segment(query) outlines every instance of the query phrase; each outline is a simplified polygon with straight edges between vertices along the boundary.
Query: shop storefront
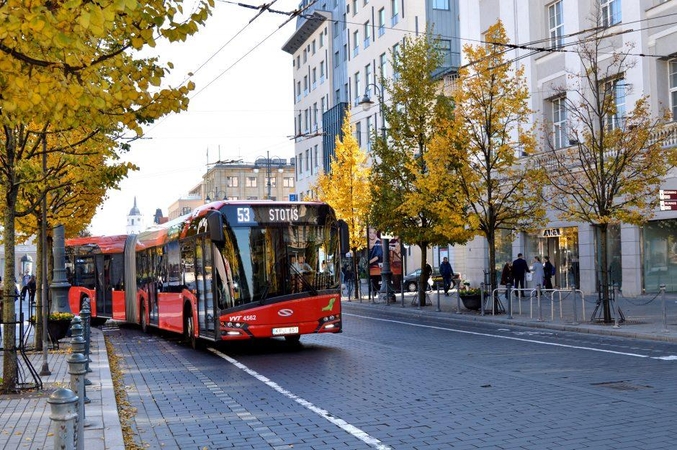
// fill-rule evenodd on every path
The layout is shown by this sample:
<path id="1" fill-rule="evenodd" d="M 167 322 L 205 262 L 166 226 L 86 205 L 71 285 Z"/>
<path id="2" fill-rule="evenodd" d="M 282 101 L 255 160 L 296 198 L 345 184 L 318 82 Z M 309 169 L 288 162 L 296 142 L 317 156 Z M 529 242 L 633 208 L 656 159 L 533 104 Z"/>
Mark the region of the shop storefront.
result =
<path id="1" fill-rule="evenodd" d="M 667 292 L 677 292 L 677 219 L 650 221 L 642 229 L 643 248 L 642 263 L 643 289 L 647 292 L 657 292 L 664 283 Z"/>
<path id="2" fill-rule="evenodd" d="M 531 266 L 533 257 L 537 255 L 541 257 L 549 256 L 551 263 L 555 266 L 556 274 L 552 281 L 555 288 L 568 289 L 580 286 L 579 244 L 578 231 L 578 227 L 563 227 L 559 228 L 547 228 L 542 230 L 537 234 L 526 235 L 525 258 Z"/>

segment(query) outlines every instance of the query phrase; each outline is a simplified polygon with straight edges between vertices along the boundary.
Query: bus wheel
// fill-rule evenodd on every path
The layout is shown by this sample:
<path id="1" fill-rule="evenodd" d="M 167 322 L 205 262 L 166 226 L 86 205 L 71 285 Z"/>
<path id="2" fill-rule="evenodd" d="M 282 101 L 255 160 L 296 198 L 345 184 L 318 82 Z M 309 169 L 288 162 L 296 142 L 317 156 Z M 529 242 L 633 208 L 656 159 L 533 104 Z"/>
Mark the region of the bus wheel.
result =
<path id="1" fill-rule="evenodd" d="M 191 314 L 184 314 L 184 339 L 186 343 L 190 345 L 190 348 L 197 349 L 197 339 L 195 336 L 194 320 Z"/>
<path id="2" fill-rule="evenodd" d="M 145 307 L 141 305 L 140 310 L 140 319 L 141 329 L 144 333 L 148 333 L 149 331 L 148 324 L 146 316 Z"/>

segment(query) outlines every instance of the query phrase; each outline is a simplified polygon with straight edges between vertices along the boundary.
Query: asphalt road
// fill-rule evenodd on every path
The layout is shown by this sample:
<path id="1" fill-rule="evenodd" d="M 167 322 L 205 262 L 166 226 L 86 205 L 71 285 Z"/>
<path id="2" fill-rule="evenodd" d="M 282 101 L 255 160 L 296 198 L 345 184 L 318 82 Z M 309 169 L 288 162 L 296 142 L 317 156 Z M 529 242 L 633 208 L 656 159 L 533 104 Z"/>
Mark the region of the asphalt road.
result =
<path id="1" fill-rule="evenodd" d="M 123 364 L 128 398 L 137 411 L 133 425 L 141 447 L 163 449 L 388 449 L 545 449 L 549 448 L 594 449 L 675 449 L 674 425 L 677 414 L 677 344 L 606 337 L 469 322 L 389 317 L 387 312 L 352 310 L 344 306 L 344 333 L 337 335 L 303 336 L 301 347 L 290 347 L 283 340 L 228 345 L 196 352 L 169 338 L 154 334 L 146 335 L 135 329 L 105 330 Z"/>

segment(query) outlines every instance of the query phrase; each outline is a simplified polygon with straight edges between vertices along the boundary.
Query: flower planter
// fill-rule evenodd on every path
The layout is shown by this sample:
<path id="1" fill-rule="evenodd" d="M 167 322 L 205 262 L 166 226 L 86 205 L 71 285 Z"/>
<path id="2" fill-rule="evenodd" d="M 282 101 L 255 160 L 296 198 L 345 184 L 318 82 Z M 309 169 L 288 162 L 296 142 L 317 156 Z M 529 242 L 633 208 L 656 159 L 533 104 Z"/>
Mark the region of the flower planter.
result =
<path id="1" fill-rule="evenodd" d="M 481 307 L 481 294 L 474 294 L 470 295 L 461 295 L 460 298 L 465 308 L 471 310 L 479 310 Z"/>
<path id="2" fill-rule="evenodd" d="M 57 342 L 67 336 L 71 324 L 71 320 L 48 320 L 47 325 L 47 329 L 49 337 L 52 342 Z"/>

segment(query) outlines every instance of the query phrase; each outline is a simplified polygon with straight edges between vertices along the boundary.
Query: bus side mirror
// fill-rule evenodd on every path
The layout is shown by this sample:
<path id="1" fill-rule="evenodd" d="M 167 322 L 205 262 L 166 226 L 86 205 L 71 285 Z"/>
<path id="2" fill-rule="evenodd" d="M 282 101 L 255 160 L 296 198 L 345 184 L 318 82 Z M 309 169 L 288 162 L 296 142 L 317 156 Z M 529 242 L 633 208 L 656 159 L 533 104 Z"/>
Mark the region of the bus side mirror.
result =
<path id="1" fill-rule="evenodd" d="M 211 241 L 221 243 L 225 241 L 223 229 L 223 218 L 220 212 L 216 211 L 212 211 L 207 218 L 209 231 L 209 237 Z"/>

